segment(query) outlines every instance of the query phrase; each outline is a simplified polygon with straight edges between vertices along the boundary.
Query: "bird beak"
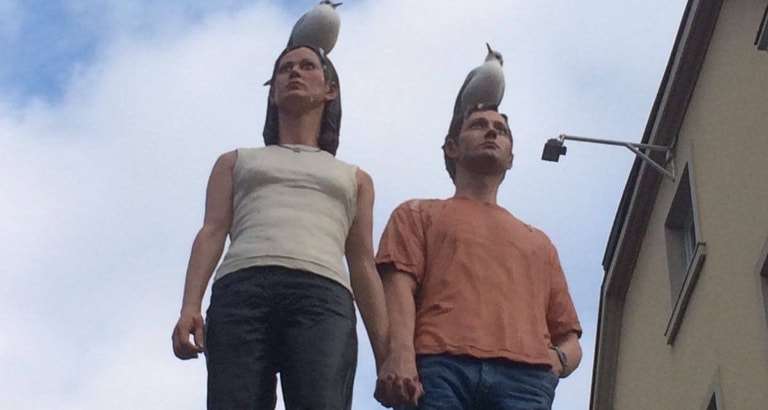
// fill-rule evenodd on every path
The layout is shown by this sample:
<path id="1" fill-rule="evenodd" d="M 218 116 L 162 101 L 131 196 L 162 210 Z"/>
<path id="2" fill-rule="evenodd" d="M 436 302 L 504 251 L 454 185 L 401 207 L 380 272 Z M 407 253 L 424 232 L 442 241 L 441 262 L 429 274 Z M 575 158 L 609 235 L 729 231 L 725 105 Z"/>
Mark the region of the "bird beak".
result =
<path id="1" fill-rule="evenodd" d="M 271 79 L 267 80 L 267 81 L 263 83 L 263 86 L 271 86 L 272 84 L 272 79 Z"/>
<path id="2" fill-rule="evenodd" d="M 493 51 L 490 45 L 488 45 L 490 44 L 486 42 L 486 45 L 489 53 L 492 53 Z"/>
<path id="3" fill-rule="evenodd" d="M 343 2 L 338 2 L 340 3 L 331 3 L 331 4 L 334 9 L 343 4 Z"/>

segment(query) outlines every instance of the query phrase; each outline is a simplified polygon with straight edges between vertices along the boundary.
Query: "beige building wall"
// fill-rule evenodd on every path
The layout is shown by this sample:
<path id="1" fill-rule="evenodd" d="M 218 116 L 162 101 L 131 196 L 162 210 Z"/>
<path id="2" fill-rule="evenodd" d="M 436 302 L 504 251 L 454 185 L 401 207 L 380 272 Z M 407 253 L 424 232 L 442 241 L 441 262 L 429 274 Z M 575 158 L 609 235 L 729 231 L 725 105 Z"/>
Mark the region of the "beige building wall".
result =
<path id="1" fill-rule="evenodd" d="M 756 265 L 768 236 L 768 53 L 758 51 L 753 43 L 766 4 L 766 0 L 726 0 L 723 4 L 717 25 L 682 127 L 675 157 L 679 174 L 688 162 L 692 174 L 702 241 L 706 243 L 706 258 L 673 345 L 669 345 L 664 334 L 674 303 L 670 290 L 664 225 L 676 187 L 668 178 L 662 182 L 626 298 L 621 333 L 614 401 L 615 409 L 704 409 L 714 389 L 720 389 L 721 409 L 768 409 L 768 332 L 760 277 Z"/>

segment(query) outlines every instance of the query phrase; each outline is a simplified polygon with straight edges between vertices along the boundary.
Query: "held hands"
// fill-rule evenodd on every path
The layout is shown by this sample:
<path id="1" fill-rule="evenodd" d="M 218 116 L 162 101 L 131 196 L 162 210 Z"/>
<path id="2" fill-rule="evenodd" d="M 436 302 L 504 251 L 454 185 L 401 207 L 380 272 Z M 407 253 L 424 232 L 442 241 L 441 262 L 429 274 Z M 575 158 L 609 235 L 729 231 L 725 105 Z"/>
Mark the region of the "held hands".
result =
<path id="1" fill-rule="evenodd" d="M 392 352 L 384 362 L 379 373 L 374 396 L 383 406 L 388 407 L 403 405 L 417 406 L 419 398 L 425 393 L 419 380 L 415 360 L 415 354 L 406 354 L 398 352 Z"/>
<path id="2" fill-rule="evenodd" d="M 202 315 L 198 312 L 191 312 L 182 311 L 179 319 L 173 330 L 172 337 L 174 355 L 180 359 L 185 360 L 197 358 L 199 353 L 204 352 L 204 323 Z M 193 337 L 194 343 L 190 341 L 190 336 Z"/>

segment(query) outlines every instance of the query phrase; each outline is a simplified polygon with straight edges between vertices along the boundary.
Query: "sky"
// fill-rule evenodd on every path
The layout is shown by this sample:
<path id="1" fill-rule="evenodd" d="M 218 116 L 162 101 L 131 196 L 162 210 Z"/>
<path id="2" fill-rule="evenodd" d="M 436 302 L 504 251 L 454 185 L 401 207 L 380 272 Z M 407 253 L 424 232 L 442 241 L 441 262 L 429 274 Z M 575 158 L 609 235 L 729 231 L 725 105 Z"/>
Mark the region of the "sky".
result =
<path id="1" fill-rule="evenodd" d="M 178 315 L 189 249 L 202 220 L 205 183 L 217 155 L 238 147 L 260 146 L 267 90 L 262 86 L 296 19 L 315 1 L 190 0 L 161 2 L 104 0 L 36 1 L 0 0 L 0 212 L 4 219 L 0 231 L 0 324 L 0 396 L 8 409 L 204 409 L 206 370 L 202 360 L 178 361 L 171 352 L 170 334 Z M 330 56 L 339 71 L 344 112 L 338 157 L 368 170 L 375 183 L 374 234 L 375 245 L 392 209 L 409 198 L 446 198 L 454 192 L 439 149 L 449 122 L 454 98 L 468 71 L 483 62 L 486 41 L 505 56 L 506 95 L 500 109 L 509 114 L 516 160 L 499 193 L 499 203 L 519 218 L 545 231 L 556 245 L 584 331 L 582 366 L 558 386 L 554 410 L 576 410 L 588 407 L 604 247 L 633 158 L 629 150 L 573 142 L 559 164 L 539 160 L 544 141 L 561 133 L 638 142 L 641 136 L 664 71 L 685 4 L 684 0 L 536 0 L 415 1 L 397 0 L 348 0 L 338 10 L 343 23 L 337 45 Z M 376 373 L 364 329 L 359 324 L 360 348 L 353 409 L 381 409 L 372 397 Z"/>

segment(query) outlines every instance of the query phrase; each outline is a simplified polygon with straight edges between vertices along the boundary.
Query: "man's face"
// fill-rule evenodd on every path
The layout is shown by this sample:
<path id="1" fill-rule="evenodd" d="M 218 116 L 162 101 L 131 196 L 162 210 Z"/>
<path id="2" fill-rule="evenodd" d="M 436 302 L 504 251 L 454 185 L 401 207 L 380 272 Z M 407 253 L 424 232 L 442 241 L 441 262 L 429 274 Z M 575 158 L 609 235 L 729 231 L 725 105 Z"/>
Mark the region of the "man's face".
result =
<path id="1" fill-rule="evenodd" d="M 513 156 L 512 151 L 512 137 L 508 129 L 506 122 L 500 113 L 492 110 L 472 112 L 463 122 L 458 141 L 446 145 L 446 153 L 456 161 L 457 165 L 481 174 L 497 174 L 502 173 L 511 168 Z"/>
<path id="2" fill-rule="evenodd" d="M 280 59 L 275 78 L 273 99 L 279 108 L 297 108 L 301 106 L 315 107 L 335 98 L 337 93 L 335 87 L 326 83 L 322 66 L 318 56 L 309 48 L 301 47 L 287 53 Z"/>

